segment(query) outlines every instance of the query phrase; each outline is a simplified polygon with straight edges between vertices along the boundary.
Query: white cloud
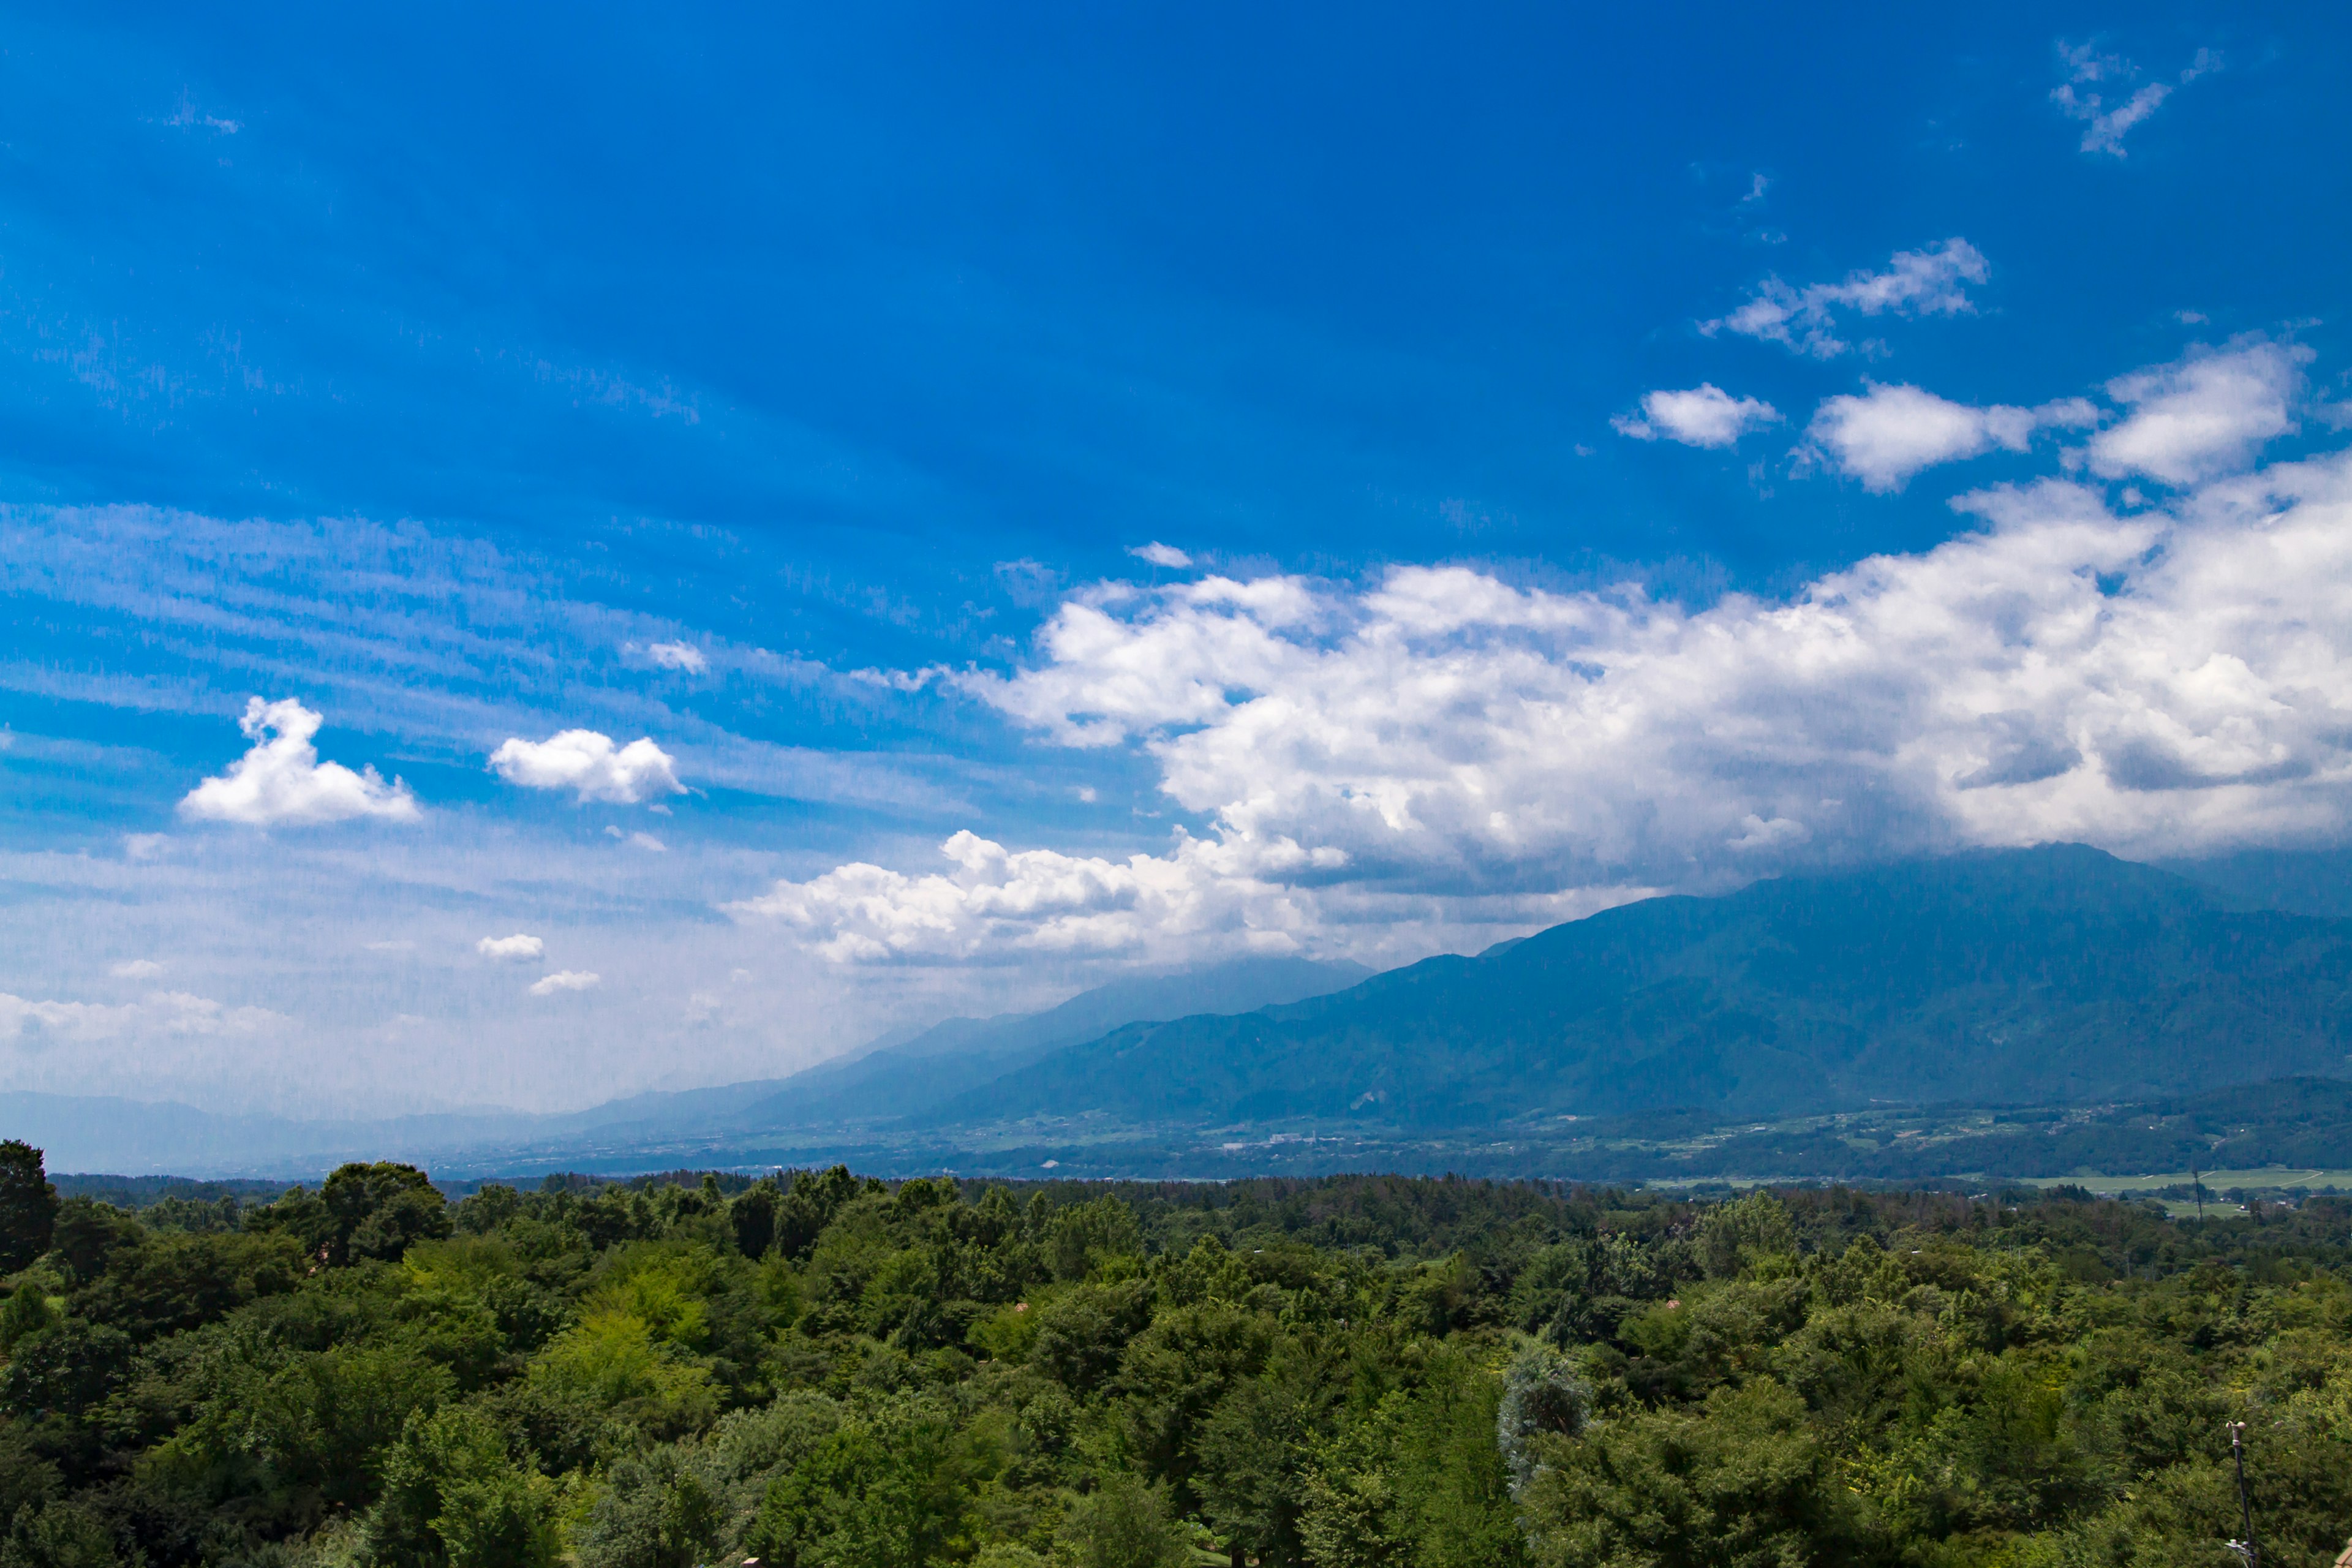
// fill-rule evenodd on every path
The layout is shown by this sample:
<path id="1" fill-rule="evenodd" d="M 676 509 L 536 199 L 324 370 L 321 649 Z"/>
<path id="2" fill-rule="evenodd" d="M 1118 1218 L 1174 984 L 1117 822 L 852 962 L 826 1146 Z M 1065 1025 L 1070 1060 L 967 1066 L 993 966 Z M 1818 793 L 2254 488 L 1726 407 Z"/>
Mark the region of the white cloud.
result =
<path id="1" fill-rule="evenodd" d="M 149 959 L 138 959 L 116 963 L 110 969 L 110 973 L 116 978 L 131 979 L 150 979 L 158 977 L 165 972 L 165 965 Z"/>
<path id="2" fill-rule="evenodd" d="M 835 960 L 1002 958 L 1056 950 L 1162 953 L 1288 941 L 1325 952 L 1390 938 L 1397 924 L 1544 919 L 1543 899 L 1601 900 L 1640 885 L 1707 886 L 1785 867 L 1970 846 L 2082 840 L 2143 856 L 2344 836 L 2352 804 L 2352 454 L 2212 483 L 2166 510 L 2116 516 L 2096 491 L 2054 479 L 1963 498 L 1985 527 L 1922 553 L 1870 557 L 1781 601 L 1734 595 L 1693 612 L 1633 588 L 1551 595 L 1463 567 L 1399 567 L 1363 587 L 1295 578 L 1103 586 L 1072 598 L 1042 629 L 1034 667 L 961 683 L 1020 722 L 1065 745 L 1137 745 L 1157 763 L 1166 796 L 1211 826 L 1160 854 L 1115 858 L 1006 848 L 968 833 L 948 841 L 949 870 L 920 876 L 861 863 L 777 888 L 736 912 L 782 920 L 803 943 Z"/>
<path id="3" fill-rule="evenodd" d="M 1952 315 L 1974 311 L 1963 285 L 1983 282 L 1990 274 L 1986 258 L 1965 239 L 1955 237 L 1918 251 L 1895 252 L 1885 272 L 1853 271 L 1840 282 L 1794 287 L 1777 277 L 1766 279 L 1748 302 L 1725 317 L 1699 323 L 1701 331 L 1710 336 L 1726 330 L 1825 359 L 1842 354 L 1853 346 L 1837 335 L 1838 313 L 1848 310 L 1864 316 Z"/>
<path id="4" fill-rule="evenodd" d="M 625 805 L 641 804 L 660 795 L 685 793 L 675 773 L 675 760 L 646 737 L 617 749 L 610 737 L 589 730 L 568 730 L 538 743 L 513 737 L 501 743 L 489 758 L 491 768 L 509 783 L 538 789 L 572 789 L 581 803 L 595 801 Z"/>
<path id="5" fill-rule="evenodd" d="M 667 849 L 666 843 L 655 836 L 640 831 L 628 834 L 627 842 L 633 847 L 654 853 L 666 853 Z"/>
<path id="6" fill-rule="evenodd" d="M 162 853 L 169 845 L 170 841 L 168 835 L 150 833 L 125 835 L 123 841 L 125 858 L 135 861 L 152 859 Z"/>
<path id="7" fill-rule="evenodd" d="M 804 883 L 780 882 L 768 895 L 729 907 L 736 914 L 775 918 L 803 936 L 814 950 L 837 963 L 912 958 L 957 960 L 1016 953 L 1140 953 L 1202 934 L 1234 937 L 1237 945 L 1280 952 L 1297 950 L 1311 911 L 1283 885 L 1295 873 L 1338 870 L 1346 858 L 1336 849 L 1311 854 L 1287 839 L 1210 841 L 1182 836 L 1168 856 L 1134 855 L 1121 861 L 1040 850 L 1014 852 L 966 830 L 940 846 L 954 872 L 914 877 L 863 862 L 844 866 Z"/>
<path id="8" fill-rule="evenodd" d="M 567 971 L 553 972 L 529 986 L 530 995 L 544 997 L 562 992 L 576 992 L 593 989 L 600 984 L 602 978 L 596 973 Z"/>
<path id="9" fill-rule="evenodd" d="M 1768 821 L 1751 812 L 1741 819 L 1738 836 L 1726 841 L 1727 847 L 1738 852 L 1770 849 L 1803 842 L 1811 837 L 1811 833 L 1801 822 L 1787 817 L 1776 817 Z"/>
<path id="10" fill-rule="evenodd" d="M 1727 447 L 1748 431 L 1778 421 L 1781 416 L 1769 405 L 1753 397 L 1735 398 L 1709 383 L 1681 391 L 1655 390 L 1643 396 L 1641 416 L 1616 416 L 1610 422 L 1620 434 L 1647 441 L 1663 437 L 1698 447 Z"/>
<path id="11" fill-rule="evenodd" d="M 476 943 L 476 951 L 482 956 L 496 961 L 539 959 L 544 952 L 544 942 L 537 936 L 522 933 L 516 933 L 506 937 L 484 937 Z"/>
<path id="12" fill-rule="evenodd" d="M 243 129 L 241 121 L 200 112 L 188 96 L 183 93 L 172 116 L 162 122 L 175 129 L 201 127 L 226 135 L 235 135 Z"/>
<path id="13" fill-rule="evenodd" d="M 2095 89 L 2098 83 L 2126 81 L 2138 74 L 2131 61 L 2099 53 L 2095 45 L 2068 46 L 2062 41 L 2057 49 L 2068 79 L 2049 96 L 2067 117 L 2085 123 L 2080 147 L 2084 153 L 2104 153 L 2122 160 L 2126 154 L 2122 140 L 2128 132 L 2155 112 L 2176 89 L 2221 68 L 2221 58 L 2210 48 L 2201 48 L 2174 83 L 2152 82 L 2140 86 L 2125 100 L 2110 108 L 2105 94 Z"/>
<path id="14" fill-rule="evenodd" d="M 184 992 L 164 992 L 137 1003 L 116 1005 L 48 1000 L 37 1001 L 0 992 L 0 1043 L 37 1051 L 53 1043 L 82 1045 L 110 1043 L 157 1035 L 210 1037 L 255 1034 L 273 1030 L 290 1022 L 282 1016 L 258 1007 L 231 1007 L 213 999 Z"/>
<path id="15" fill-rule="evenodd" d="M 699 647 L 679 641 L 652 643 L 646 649 L 646 655 L 656 665 L 668 669 L 698 674 L 706 672 L 709 667 L 708 658 Z"/>
<path id="16" fill-rule="evenodd" d="M 268 703 L 256 697 L 249 700 L 239 727 L 255 744 L 221 776 L 205 779 L 180 803 L 180 814 L 190 818 L 263 826 L 319 824 L 363 817 L 411 822 L 421 816 L 415 797 L 399 779 L 387 785 L 372 767 L 358 773 L 338 763 L 320 762 L 312 742 L 323 717 L 291 699 Z"/>
<path id="17" fill-rule="evenodd" d="M 1129 553 L 1151 564 L 1164 568 L 1176 569 L 1189 568 L 1192 563 L 1191 556 L 1185 552 L 1158 542 L 1153 542 L 1141 546 L 1129 548 Z"/>
<path id="18" fill-rule="evenodd" d="M 1825 461 L 1879 494 L 1898 489 L 1915 474 L 1927 467 L 1980 455 L 1996 447 L 2025 451 L 2036 428 L 2050 426 L 2080 426 L 2097 424 L 2098 411 L 2085 400 L 2071 399 L 2032 409 L 2008 405 L 1973 406 L 1944 399 L 1916 386 L 1870 384 L 1863 395 L 1832 396 L 1823 402 L 1808 426 L 1805 455 Z"/>
<path id="19" fill-rule="evenodd" d="M 2177 363 L 2135 373 L 2107 384 L 2107 393 L 2131 411 L 2126 419 L 2092 438 L 2086 452 L 2092 471 L 2110 479 L 2140 474 L 2175 486 L 2192 484 L 2248 466 L 2265 442 L 2295 429 L 2290 412 L 2303 386 L 2300 367 L 2313 357 L 2310 350 L 2298 346 L 2252 341 L 2219 352 L 2199 349 Z"/>

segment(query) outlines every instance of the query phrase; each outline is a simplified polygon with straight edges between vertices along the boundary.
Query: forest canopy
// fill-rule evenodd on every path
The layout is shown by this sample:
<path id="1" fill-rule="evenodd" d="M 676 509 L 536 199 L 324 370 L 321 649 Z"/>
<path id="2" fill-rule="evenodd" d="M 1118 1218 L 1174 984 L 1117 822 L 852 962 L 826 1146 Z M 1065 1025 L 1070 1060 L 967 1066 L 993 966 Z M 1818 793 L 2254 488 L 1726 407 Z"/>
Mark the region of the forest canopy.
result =
<path id="1" fill-rule="evenodd" d="M 2330 1200 L 2177 1224 L 2149 1204 L 1791 1190 L 1705 1203 L 1554 1185 L 1371 1177 L 1206 1186 L 863 1180 L 845 1171 L 485 1186 L 454 1203 L 411 1166 L 356 1163 L 266 1202 L 172 1194 L 135 1208 L 55 1195 L 32 1149 L 1 1146 L 0 1568 L 376 1564 L 410 1568 L 678 1568 L 752 1559 L 798 1568 L 1155 1568 L 1220 1564 L 1479 1568 L 1718 1564 L 2225 1563 L 2241 1528 L 2227 1424 L 2242 1421 L 2264 1560 L 2327 1563 L 2352 1526 L 2352 1208 Z"/>

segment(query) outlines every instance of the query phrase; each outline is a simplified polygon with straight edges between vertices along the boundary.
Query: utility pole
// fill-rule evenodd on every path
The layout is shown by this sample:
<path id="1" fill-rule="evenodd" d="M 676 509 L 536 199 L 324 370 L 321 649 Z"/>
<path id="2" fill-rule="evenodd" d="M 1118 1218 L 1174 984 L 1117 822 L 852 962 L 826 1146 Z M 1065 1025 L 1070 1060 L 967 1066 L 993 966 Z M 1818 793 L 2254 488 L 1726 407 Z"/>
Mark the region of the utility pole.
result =
<path id="1" fill-rule="evenodd" d="M 2244 1422 L 2228 1423 L 2242 1510 L 2243 1539 L 2227 1542 L 2228 1547 L 2250 1568 L 2259 1568 L 2259 1548 L 2252 1521 L 2250 1498 L 2245 1477 L 2242 1439 Z"/>

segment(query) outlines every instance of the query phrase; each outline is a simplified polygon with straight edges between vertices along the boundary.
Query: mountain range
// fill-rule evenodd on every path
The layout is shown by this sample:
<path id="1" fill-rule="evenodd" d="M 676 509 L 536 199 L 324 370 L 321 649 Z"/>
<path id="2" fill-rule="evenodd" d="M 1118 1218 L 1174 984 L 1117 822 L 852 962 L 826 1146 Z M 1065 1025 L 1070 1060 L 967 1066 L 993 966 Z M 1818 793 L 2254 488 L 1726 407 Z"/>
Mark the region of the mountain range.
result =
<path id="1" fill-rule="evenodd" d="M 257 1114 L 220 1114 L 181 1104 L 110 1097 L 0 1091 L 0 1136 L 19 1137 L 48 1151 L 53 1170 L 128 1173 L 311 1175 L 346 1158 L 416 1159 L 438 1169 L 546 1167 L 594 1162 L 596 1169 L 635 1169 L 672 1150 L 708 1150 L 723 1139 L 807 1130 L 822 1142 L 854 1136 L 870 1125 L 905 1117 L 1051 1052 L 1135 1021 L 1247 1011 L 1345 988 L 1373 973 L 1355 962 L 1260 956 L 1119 979 L 1037 1013 L 950 1018 L 908 1036 L 887 1036 L 864 1049 L 786 1077 L 625 1098 L 575 1112 L 543 1115 L 494 1110 L 380 1119 L 304 1120 Z"/>
<path id="2" fill-rule="evenodd" d="M 1127 1123 L 1255 1124 L 1287 1121 L 1412 1129 L 1496 1127 L 1680 1107 L 1736 1116 L 1898 1102 L 2065 1104 L 2177 1094 L 2284 1077 L 2352 1075 L 2352 921 L 2239 908 L 2189 879 L 2078 846 L 2052 846 L 1760 882 L 1724 898 L 1661 897 L 1617 908 L 1471 957 L 1435 957 L 1327 996 L 1236 1016 L 1132 1024 L 958 1094 L 918 1120 L 935 1129 L 1093 1116 Z"/>
<path id="3" fill-rule="evenodd" d="M 1320 1147 L 1316 1158 L 1503 1163 L 1528 1174 L 1573 1165 L 1628 1173 L 1643 1159 L 1696 1169 L 1659 1130 L 1902 1107 L 2138 1105 L 2280 1081 L 2274 1099 L 2352 1072 L 2352 864 L 2340 855 L 2257 855 L 2168 869 L 2063 844 L 1760 881 L 1727 896 L 1650 898 L 1466 956 L 1444 955 L 1376 975 L 1356 965 L 1261 958 L 1113 983 L 1041 1013 L 952 1020 L 787 1078 L 628 1099 L 568 1115 L 414 1118 L 384 1122 L 300 1123 L 45 1096 L 0 1096 L 0 1129 L 60 1144 L 58 1167 L 216 1173 L 312 1170 L 351 1153 L 425 1159 L 440 1170 L 534 1172 L 856 1162 L 864 1169 L 1138 1168 L 1165 1174 L 1225 1174 Z M 1748 1158 L 1852 1167 L 1867 1141 L 1831 1129 L 1763 1135 L 1714 1141 L 1705 1163 Z M 2076 1127 L 2065 1148 L 2155 1149 Z M 2325 1146 L 2333 1121 L 2296 1132 L 2297 1149 Z M 1594 1136 L 1613 1122 L 1652 1130 L 1610 1136 L 1606 1161 Z"/>

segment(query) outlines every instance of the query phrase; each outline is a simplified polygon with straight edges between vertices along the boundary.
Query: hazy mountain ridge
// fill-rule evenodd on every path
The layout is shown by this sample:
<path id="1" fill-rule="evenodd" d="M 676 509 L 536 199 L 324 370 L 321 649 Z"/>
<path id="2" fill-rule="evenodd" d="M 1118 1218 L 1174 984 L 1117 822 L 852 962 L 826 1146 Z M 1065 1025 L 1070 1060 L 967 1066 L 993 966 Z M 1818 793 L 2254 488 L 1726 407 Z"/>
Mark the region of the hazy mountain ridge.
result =
<path id="1" fill-rule="evenodd" d="M 453 1171 L 634 1170 L 860 1160 L 862 1169 L 1035 1171 L 1048 1161 L 1112 1174 L 1127 1157 L 1160 1174 L 1227 1174 L 1339 1152 L 1302 1138 L 1337 1138 L 1364 1158 L 1549 1173 L 1738 1173 L 1743 1162 L 1780 1173 L 1927 1174 L 1919 1149 L 1873 1151 L 1830 1131 L 1709 1133 L 1702 1150 L 1636 1132 L 1593 1141 L 1609 1119 L 1708 1129 L 1879 1105 L 2140 1106 L 2270 1079 L 2352 1077 L 2352 920 L 2283 911 L 2278 905 L 2332 907 L 2336 857 L 2267 858 L 2190 879 L 2083 847 L 2057 845 L 1759 883 L 1725 898 L 1659 897 L 1464 956 L 1444 956 L 1367 978 L 1355 967 L 1266 959 L 1114 983 L 1039 1014 L 957 1020 L 789 1078 L 630 1099 L 559 1118 L 446 1117 L 314 1123 L 38 1096 L 0 1097 L 11 1131 L 57 1133 L 109 1169 L 194 1173 L 320 1169 L 347 1156 L 411 1158 Z M 2070 1124 L 2068 1149 L 2105 1149 L 2100 1159 L 2159 1159 L 2148 1140 Z M 2059 1157 L 2047 1143 L 1984 1143 L 2036 1161 Z M 2291 1147 L 2315 1158 L 2324 1130 Z"/>
<path id="2" fill-rule="evenodd" d="M 541 1115 L 507 1111 L 457 1112 L 375 1120 L 223 1114 L 182 1104 L 102 1097 L 0 1092 L 0 1131 L 51 1150 L 54 1167 L 129 1173 L 321 1172 L 345 1158 L 395 1159 L 470 1165 L 639 1158 L 648 1149 L 709 1152 L 720 1140 L 761 1130 L 814 1127 L 833 1136 L 866 1122 L 902 1116 L 1047 1052 L 1137 1019 L 1244 1009 L 1347 986 L 1372 973 L 1353 962 L 1258 957 L 1112 981 L 1038 1013 L 949 1020 L 785 1078 L 628 1097 L 576 1112 Z"/>
<path id="3" fill-rule="evenodd" d="M 2080 846 L 1980 853 L 1838 875 L 1763 882 L 1722 899 L 1662 898 L 1614 909 L 1475 958 L 1433 958 L 1323 998 L 1238 1017 L 1131 1025 L 950 1100 L 922 1121 L 937 1128 L 1092 1112 L 1122 1121 L 1240 1124 L 1303 1119 L 1423 1128 L 1494 1125 L 1540 1115 L 1609 1115 L 1681 1106 L 1742 1115 L 1894 1100 L 2062 1104 L 2184 1093 L 2292 1075 L 2344 1076 L 2352 1067 L 2352 921 L 2228 908 L 2195 882 Z"/>

